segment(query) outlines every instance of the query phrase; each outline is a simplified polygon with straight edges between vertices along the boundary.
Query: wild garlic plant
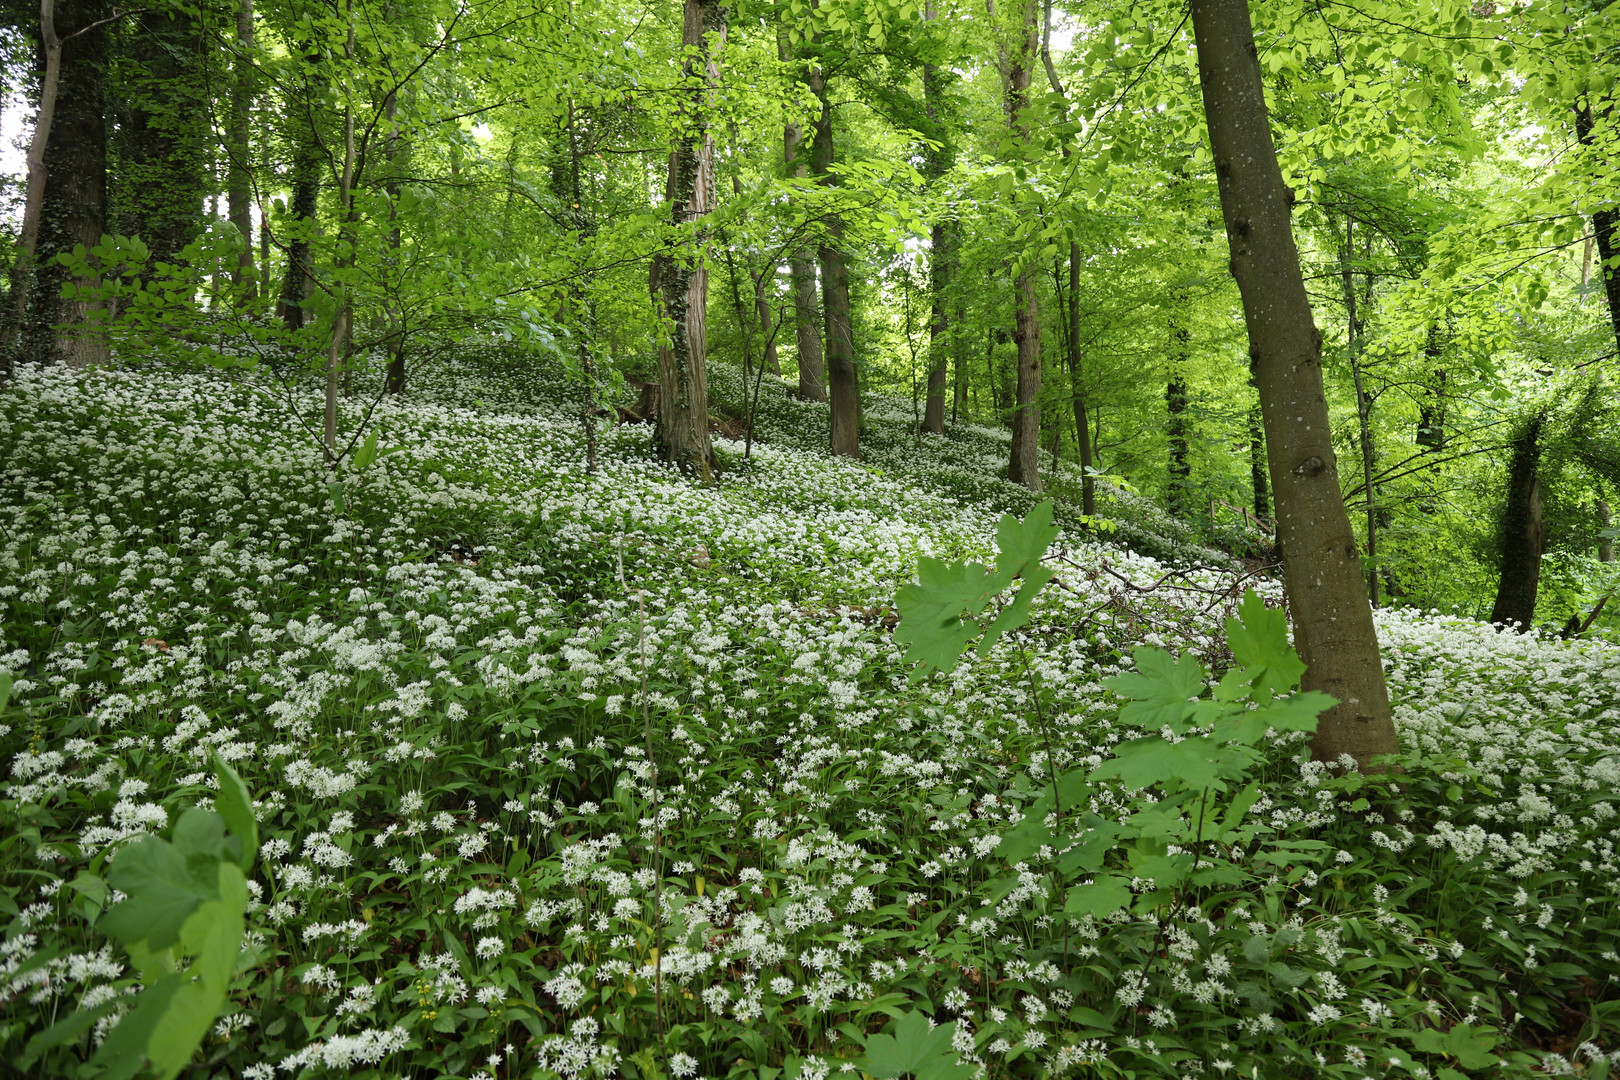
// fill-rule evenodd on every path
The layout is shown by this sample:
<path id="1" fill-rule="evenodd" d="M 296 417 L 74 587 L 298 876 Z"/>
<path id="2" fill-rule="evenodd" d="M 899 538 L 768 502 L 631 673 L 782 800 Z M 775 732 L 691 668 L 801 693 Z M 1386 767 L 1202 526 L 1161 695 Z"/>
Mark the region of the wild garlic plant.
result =
<path id="1" fill-rule="evenodd" d="M 1100 854 L 1133 899 L 1113 911 L 1069 908 L 1079 875 L 1052 886 L 1061 843 L 1011 859 L 1053 777 L 1105 773 L 1064 803 L 1064 820 L 1123 822 L 1158 803 L 1105 770 L 1133 740 L 1166 736 L 1124 711 L 1134 649 L 1168 649 L 1174 665 L 1244 666 L 1220 625 L 1240 572 L 1166 539 L 1174 566 L 1071 531 L 1055 538 L 1065 581 L 1030 599 L 1028 623 L 934 679 L 911 680 L 888 604 L 923 556 L 953 562 L 991 554 L 1002 513 L 1029 514 L 1028 499 L 992 474 L 995 433 L 963 431 L 905 472 L 902 405 L 872 402 L 876 469 L 765 441 L 715 489 L 695 489 L 648 459 L 645 428 L 603 431 L 599 474 L 588 478 L 567 376 L 503 352 L 474 349 L 375 416 L 382 454 L 333 499 L 327 469 L 254 389 L 210 373 L 26 371 L 0 393 L 0 667 L 13 682 L 0 722 L 0 1052 L 12 1067 L 52 1024 L 144 989 L 141 972 L 74 880 L 217 797 L 215 761 L 229 762 L 253 796 L 260 845 L 246 880 L 242 956 L 192 1069 L 197 1076 L 780 1077 L 964 1068 L 988 1076 L 1365 1076 L 1599 1074 L 1616 1050 L 1620 658 L 1611 646 L 1552 641 L 1420 612 L 1382 612 L 1379 623 L 1408 759 L 1390 791 L 1404 818 L 1371 817 L 1368 792 L 1309 764 L 1297 732 L 1254 741 L 1254 801 L 1172 853 L 1234 876 L 1150 905 L 1127 841 Z M 35 1075 L 74 1075 L 110 1034 L 94 1025 L 33 1059 Z"/>

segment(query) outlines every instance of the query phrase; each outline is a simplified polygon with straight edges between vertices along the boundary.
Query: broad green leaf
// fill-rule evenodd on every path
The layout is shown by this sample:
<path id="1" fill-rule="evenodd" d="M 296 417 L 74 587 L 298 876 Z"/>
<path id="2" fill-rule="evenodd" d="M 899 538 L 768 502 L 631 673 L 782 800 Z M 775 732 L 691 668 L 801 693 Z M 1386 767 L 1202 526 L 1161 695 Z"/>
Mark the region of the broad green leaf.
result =
<path id="1" fill-rule="evenodd" d="M 1317 691 L 1307 691 L 1293 694 L 1288 697 L 1272 701 L 1251 714 L 1265 721 L 1267 727 L 1282 730 L 1314 732 L 1318 724 L 1320 714 L 1338 703 L 1336 697 Z"/>
<path id="2" fill-rule="evenodd" d="M 1055 571 L 1037 564 L 1026 568 L 1023 572 L 1019 587 L 1013 599 L 1001 612 L 987 630 L 979 648 L 980 656 L 986 656 L 994 643 L 1003 633 L 1020 627 L 1028 621 L 1030 605 L 1043 586 L 1055 576 Z"/>
<path id="3" fill-rule="evenodd" d="M 258 837 L 256 818 L 253 812 L 251 795 L 242 780 L 224 760 L 216 755 L 215 770 L 219 785 L 215 801 L 216 809 L 233 836 L 239 841 L 240 850 L 236 861 L 245 873 L 252 870 L 256 856 Z"/>
<path id="4" fill-rule="evenodd" d="M 930 1028 L 929 1021 L 921 1012 L 909 1012 L 892 1023 L 893 1035 L 882 1033 L 872 1035 L 866 1041 L 864 1071 L 883 1080 L 909 1075 L 915 1080 L 970 1080 L 975 1069 L 961 1064 L 952 1046 L 955 1022 Z"/>
<path id="5" fill-rule="evenodd" d="M 1208 740 L 1196 737 L 1172 744 L 1157 736 L 1149 736 L 1123 744 L 1116 750 L 1116 756 L 1091 771 L 1092 781 L 1117 777 L 1126 788 L 1140 791 L 1158 783 L 1169 789 L 1181 787 L 1196 791 L 1206 788 L 1219 791 L 1225 787 L 1221 780 L 1227 755 Z"/>
<path id="6" fill-rule="evenodd" d="M 363 470 L 370 466 L 378 457 L 378 432 L 376 428 L 372 428 L 364 442 L 354 453 L 352 459 L 352 465 L 355 470 Z"/>
<path id="7" fill-rule="evenodd" d="M 10 674 L 5 672 L 0 672 L 0 712 L 3 712 L 8 702 L 12 686 L 12 678 Z"/>
<path id="8" fill-rule="evenodd" d="M 1132 700 L 1121 709 L 1121 721 L 1155 732 L 1168 724 L 1177 735 L 1188 730 L 1185 721 L 1190 711 L 1192 701 L 1203 689 L 1206 679 L 1205 668 L 1194 658 L 1187 655 L 1175 660 L 1165 649 L 1143 648 L 1132 653 L 1138 672 L 1120 674 L 1102 681 L 1105 686 Z"/>
<path id="9" fill-rule="evenodd" d="M 129 897 L 108 910 L 98 923 L 98 929 L 128 946 L 143 941 L 150 950 L 166 949 L 178 941 L 181 927 L 196 908 L 213 897 L 203 890 L 189 872 L 185 858 L 175 847 L 158 837 L 147 837 L 119 849 L 108 876 L 108 883 Z"/>
<path id="10" fill-rule="evenodd" d="M 1089 915 L 1100 917 L 1112 914 L 1130 904 L 1132 897 L 1128 882 L 1117 875 L 1105 875 L 1095 878 L 1090 884 L 1077 886 L 1070 889 L 1066 898 L 1064 910 L 1067 915 L 1074 917 Z"/>
<path id="11" fill-rule="evenodd" d="M 1228 645 L 1236 661 L 1249 671 L 1245 677 L 1262 693 L 1284 693 L 1295 688 L 1306 667 L 1288 643 L 1286 617 L 1281 610 L 1267 608 L 1256 592 L 1245 591 L 1237 617 L 1226 619 Z"/>
<path id="12" fill-rule="evenodd" d="M 1037 567 L 1060 530 L 1053 523 L 1053 503 L 1047 499 L 1034 507 L 1022 522 L 1007 513 L 999 520 L 997 533 L 998 555 L 996 569 L 1009 579 L 1025 573 L 1032 567 Z"/>
<path id="13" fill-rule="evenodd" d="M 110 895 L 110 890 L 106 882 L 100 877 L 88 871 L 80 871 L 72 881 L 68 882 L 68 887 L 88 898 L 99 906 L 105 906 Z"/>
<path id="14" fill-rule="evenodd" d="M 1258 800 L 1260 793 L 1259 781 L 1253 781 L 1246 786 L 1233 800 L 1226 810 L 1221 822 L 1221 831 L 1223 835 L 1237 828 L 1241 823 L 1243 818 Z"/>
<path id="15" fill-rule="evenodd" d="M 1125 830 L 1124 826 L 1092 814 L 1086 814 L 1088 821 L 1061 841 L 1071 845 L 1057 858 L 1058 870 L 1066 876 L 1078 873 L 1091 873 L 1101 869 L 1106 857 Z M 1069 828 L 1074 828 L 1075 824 L 1072 820 Z"/>
<path id="16" fill-rule="evenodd" d="M 105 1069 L 96 1080 L 128 1080 L 135 1075 L 145 1061 L 154 1030 L 182 985 L 182 975 L 171 974 L 146 985 L 137 998 L 133 1009 L 112 1029 L 91 1060 L 91 1066 Z"/>
<path id="17" fill-rule="evenodd" d="M 242 870 L 234 862 L 217 863 L 219 899 L 200 905 L 182 928 L 182 946 L 195 958 L 185 974 L 186 979 L 155 1023 L 146 1052 L 160 1080 L 172 1080 L 187 1064 L 224 1007 L 243 936 L 247 890 Z"/>
<path id="18" fill-rule="evenodd" d="M 901 587 L 896 603 L 900 618 L 894 634 L 895 640 L 908 646 L 906 661 L 921 664 L 914 678 L 931 668 L 949 672 L 970 643 L 982 630 L 976 618 L 1006 583 L 978 563 L 949 563 L 923 555 L 919 560 L 919 582 Z"/>
<path id="19" fill-rule="evenodd" d="M 216 860 L 223 856 L 225 828 L 223 817 L 216 813 L 193 807 L 183 811 L 173 830 L 171 841 L 174 847 L 190 861 L 197 858 Z M 205 891 L 213 884 L 213 876 L 210 870 L 204 884 Z"/>
<path id="20" fill-rule="evenodd" d="M 1498 1040 L 1496 1032 L 1466 1023 L 1454 1024 L 1445 1034 L 1433 1028 L 1422 1029 L 1412 1036 L 1412 1045 L 1422 1052 L 1444 1054 L 1456 1059 L 1463 1068 L 1471 1071 L 1490 1068 L 1500 1063 L 1500 1059 L 1490 1052 Z"/>
<path id="21" fill-rule="evenodd" d="M 996 850 L 997 855 L 1009 863 L 1022 862 L 1034 855 L 1041 847 L 1053 844 L 1056 839 L 1052 831 L 1045 823 L 1046 816 L 1052 812 L 1052 799 L 1048 796 L 1033 803 L 1027 808 L 1024 818 L 1004 834 Z"/>
<path id="22" fill-rule="evenodd" d="M 1126 852 L 1132 872 L 1136 877 L 1153 880 L 1155 889 L 1160 890 L 1175 889 L 1183 882 L 1192 865 L 1192 856 L 1185 854 L 1169 855 L 1167 845 L 1161 838 L 1143 837 Z"/>

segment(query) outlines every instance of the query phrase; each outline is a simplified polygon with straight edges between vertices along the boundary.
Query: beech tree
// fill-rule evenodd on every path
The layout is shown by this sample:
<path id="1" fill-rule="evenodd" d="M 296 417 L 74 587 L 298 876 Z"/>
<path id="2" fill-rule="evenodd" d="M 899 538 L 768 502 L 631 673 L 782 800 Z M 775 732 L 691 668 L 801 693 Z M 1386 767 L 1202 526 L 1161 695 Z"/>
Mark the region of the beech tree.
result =
<path id="1" fill-rule="evenodd" d="M 1322 338 L 1314 323 L 1292 231 L 1293 194 L 1284 184 L 1272 138 L 1247 0 L 1191 0 L 1200 83 L 1231 258 L 1231 271 L 1239 287 L 1259 392 L 1296 649 L 1307 666 L 1304 686 L 1331 694 L 1338 703 L 1323 714 L 1311 748 L 1316 759 L 1335 763 L 1348 754 L 1362 770 L 1372 769 L 1376 758 L 1399 750 L 1368 599 L 1363 590 L 1357 546 L 1341 496 L 1321 370 Z"/>

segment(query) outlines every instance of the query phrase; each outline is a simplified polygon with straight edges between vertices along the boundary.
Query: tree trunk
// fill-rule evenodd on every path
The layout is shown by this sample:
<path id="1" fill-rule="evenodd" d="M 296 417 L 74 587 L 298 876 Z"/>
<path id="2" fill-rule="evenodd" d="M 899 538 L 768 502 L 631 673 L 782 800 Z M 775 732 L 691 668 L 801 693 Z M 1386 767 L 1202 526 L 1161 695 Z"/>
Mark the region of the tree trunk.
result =
<path id="1" fill-rule="evenodd" d="M 1171 357 L 1165 395 L 1169 458 L 1168 467 L 1168 508 L 1173 517 L 1186 518 L 1189 512 L 1190 490 L 1190 468 L 1188 442 L 1188 393 L 1185 370 L 1189 354 L 1190 332 L 1174 317 L 1170 325 Z M 1179 307 L 1185 300 L 1179 294 L 1173 302 Z"/>
<path id="2" fill-rule="evenodd" d="M 341 86 L 343 105 L 343 149 L 338 178 L 338 216 L 341 242 L 336 265 L 340 270 L 353 266 L 357 215 L 354 197 L 356 158 L 355 125 L 352 77 L 355 43 L 353 4 L 350 0 L 347 6 L 348 28 L 345 49 L 344 77 Z M 337 441 L 337 402 L 340 374 L 346 396 L 349 382 L 348 362 L 353 322 L 352 297 L 339 276 L 336 308 L 330 330 L 326 365 L 324 446 L 328 467 L 336 469 L 340 456 Z"/>
<path id="3" fill-rule="evenodd" d="M 1254 513 L 1261 522 L 1270 519 L 1272 512 L 1268 477 L 1266 445 L 1261 407 L 1257 402 L 1248 412 L 1249 449 Z"/>
<path id="4" fill-rule="evenodd" d="M 1372 398 L 1366 388 L 1360 360 L 1360 340 L 1361 322 L 1358 314 L 1352 258 L 1354 237 L 1352 218 L 1347 200 L 1344 244 L 1340 251 L 1340 275 L 1347 320 L 1347 350 L 1357 403 L 1358 431 L 1363 471 L 1363 484 L 1366 507 L 1366 540 L 1365 551 L 1368 562 L 1366 577 L 1370 606 L 1379 607 L 1379 577 L 1376 563 L 1379 519 L 1375 469 L 1376 451 L 1371 420 Z"/>
<path id="5" fill-rule="evenodd" d="M 1425 382 L 1423 399 L 1420 404 L 1419 418 L 1415 439 L 1417 444 L 1432 452 L 1439 452 L 1446 447 L 1446 393 L 1447 371 L 1439 365 L 1443 351 L 1437 324 L 1430 327 L 1424 355 L 1431 366 L 1432 379 Z"/>
<path id="6" fill-rule="evenodd" d="M 1542 488 L 1539 475 L 1542 430 L 1545 423 L 1545 413 L 1534 415 L 1513 439 L 1506 500 L 1500 524 L 1501 557 L 1499 586 L 1489 621 L 1498 625 L 1516 624 L 1521 632 L 1530 629 L 1534 618 L 1545 533 L 1542 510 Z"/>
<path id="7" fill-rule="evenodd" d="M 931 304 L 928 353 L 929 363 L 922 429 L 933 434 L 944 434 L 944 426 L 947 384 L 951 361 L 953 332 L 950 317 L 950 299 L 959 246 L 958 223 L 953 219 L 935 223 L 931 230 L 931 247 L 929 264 Z"/>
<path id="8" fill-rule="evenodd" d="M 14 373 L 20 331 L 27 311 L 35 275 L 35 259 L 41 224 L 41 212 L 46 186 L 46 151 L 51 132 L 60 77 L 63 44 L 55 29 L 54 0 L 40 0 L 40 33 L 42 68 L 40 75 L 40 100 L 27 157 L 27 173 L 24 214 L 19 235 L 18 249 L 10 274 L 6 321 L 0 335 L 0 375 L 9 376 Z"/>
<path id="9" fill-rule="evenodd" d="M 314 289 L 311 243 L 318 207 L 321 173 L 317 110 L 325 95 L 324 83 L 318 77 L 322 54 L 314 43 L 305 41 L 297 45 L 303 52 L 305 61 L 299 90 L 289 89 L 288 113 L 294 117 L 292 139 L 295 145 L 289 210 L 292 218 L 292 234 L 287 245 L 287 263 L 278 301 L 278 313 L 290 330 L 297 330 L 311 320 L 313 313 L 305 310 L 306 303 Z"/>
<path id="10" fill-rule="evenodd" d="M 761 333 L 764 339 L 763 369 L 776 377 L 781 378 L 781 372 L 775 333 L 773 333 L 773 315 L 770 300 L 770 288 L 767 283 L 776 281 L 777 266 L 772 264 L 757 278 L 754 289 L 754 300 Z"/>
<path id="11" fill-rule="evenodd" d="M 1080 338 L 1081 314 L 1079 299 L 1079 283 L 1083 257 L 1079 243 L 1071 238 L 1068 256 L 1068 288 L 1065 303 L 1066 330 L 1064 341 L 1082 475 L 1082 513 L 1088 516 L 1095 514 L 1095 481 L 1093 475 L 1093 444 L 1089 433 L 1087 400 L 1083 375 L 1082 350 Z M 1041 44 L 1041 58 L 1052 90 L 1060 102 L 1060 116 L 1065 123 L 1069 123 L 1069 105 L 1066 91 L 1057 72 L 1051 53 L 1051 1 L 1044 2 Z M 1073 157 L 1072 140 L 1064 139 L 1060 144 L 1062 155 L 1066 161 Z"/>
<path id="12" fill-rule="evenodd" d="M 1362 771 L 1371 768 L 1374 757 L 1399 751 L 1376 634 L 1363 586 L 1360 563 L 1339 486 L 1321 370 L 1321 337 L 1314 325 L 1291 229 L 1292 193 L 1284 186 L 1271 135 L 1247 0 L 1191 0 L 1201 86 L 1231 257 L 1230 268 L 1239 286 L 1261 401 L 1271 483 L 1277 507 L 1278 534 L 1286 559 L 1286 589 L 1292 616 L 1295 646 L 1307 667 L 1304 687 L 1332 694 L 1339 703 L 1322 714 L 1312 746 L 1315 759 L 1338 763 L 1346 754 Z"/>
<path id="13" fill-rule="evenodd" d="M 1597 556 L 1600 563 L 1612 563 L 1615 557 L 1614 550 L 1614 539 L 1612 535 L 1600 537 Z M 1596 504 L 1596 509 L 1602 528 L 1606 531 L 1611 529 L 1613 525 L 1611 508 L 1606 501 L 1599 500 Z"/>
<path id="14" fill-rule="evenodd" d="M 1015 282 L 1015 320 L 1014 339 L 1018 347 L 1009 472 L 1009 479 L 1039 493 L 1042 488 L 1039 465 L 1041 369 L 1040 330 L 1035 259 L 1025 260 Z M 1016 45 L 1008 58 L 1005 70 L 1006 111 L 1014 140 L 1021 144 L 1027 142 L 1031 135 L 1030 90 L 1032 71 L 1038 56 L 1038 33 L 1042 9 L 1038 0 L 1024 0 Z"/>
<path id="15" fill-rule="evenodd" d="M 847 259 L 842 247 L 844 223 L 837 213 L 825 215 L 823 239 L 818 249 L 820 267 L 829 399 L 831 403 L 830 446 L 834 455 L 858 458 L 860 411 L 858 378 L 854 353 Z M 832 169 L 835 157 L 830 99 L 823 74 L 819 68 L 810 70 L 809 85 L 821 104 L 813 134 L 811 166 L 818 183 L 829 187 L 837 184 Z"/>
<path id="16" fill-rule="evenodd" d="M 1082 472 L 1082 513 L 1088 516 L 1095 515 L 1095 497 L 1094 460 L 1084 380 L 1082 351 L 1080 343 L 1081 315 L 1079 300 L 1079 281 L 1083 257 L 1078 242 L 1071 242 L 1068 263 L 1067 321 L 1066 352 L 1079 455 Z"/>
<path id="17" fill-rule="evenodd" d="M 231 222 L 241 236 L 243 247 L 232 276 L 232 283 L 241 288 L 243 297 L 251 296 L 255 290 L 255 267 L 253 254 L 251 173 L 250 168 L 251 111 L 254 97 L 254 72 L 252 54 L 254 47 L 253 0 L 239 0 L 236 29 L 237 54 L 234 63 L 235 73 L 228 152 L 227 195 Z"/>
<path id="18" fill-rule="evenodd" d="M 726 40 L 726 9 L 716 0 L 685 0 L 682 43 L 689 55 L 684 65 L 680 130 L 669 163 L 667 189 L 673 223 L 689 234 L 679 255 L 662 251 L 653 261 L 653 277 L 665 330 L 659 345 L 659 408 L 653 436 L 654 453 L 689 476 L 712 483 L 717 462 L 710 439 L 706 377 L 707 234 L 701 223 L 716 201 L 712 135 L 708 125 L 709 95 L 718 78 L 715 54 Z"/>
<path id="19" fill-rule="evenodd" d="M 586 455 L 586 475 L 594 476 L 597 470 L 597 403 L 596 366 L 593 343 L 595 329 L 593 307 L 588 289 L 594 275 L 583 271 L 572 279 L 566 303 L 567 318 L 578 326 L 576 338 L 582 384 L 581 419 Z M 581 251 L 581 263 L 585 262 L 585 248 L 596 232 L 595 222 L 585 209 L 581 164 L 586 149 L 581 142 L 574 99 L 569 97 L 561 138 L 567 148 L 564 168 L 553 173 L 554 189 L 564 210 L 576 247 Z"/>
<path id="20" fill-rule="evenodd" d="M 1599 257 L 1598 269 L 1602 282 L 1617 346 L 1620 349 L 1620 239 L 1617 235 L 1617 227 L 1620 223 L 1620 212 L 1612 208 L 1596 210 L 1592 215 L 1593 232 Z M 1590 148 L 1593 144 L 1594 116 L 1589 96 L 1577 105 L 1575 112 L 1577 136 L 1580 143 Z M 1608 106 L 1602 111 L 1606 112 L 1613 106 Z"/>
<path id="21" fill-rule="evenodd" d="M 62 45 L 54 115 L 44 149 L 45 184 L 41 202 L 35 278 L 21 332 L 23 357 L 41 363 L 60 360 L 77 367 L 104 361 L 109 353 L 98 325 L 101 303 L 83 299 L 64 299 L 61 294 L 69 282 L 67 269 L 53 259 L 78 244 L 95 247 L 106 230 L 107 151 L 106 80 L 110 64 L 110 24 L 94 25 L 113 14 L 106 0 L 70 4 L 55 13 L 55 29 Z M 95 279 L 79 280 L 80 287 L 95 288 Z"/>
<path id="22" fill-rule="evenodd" d="M 204 69 L 205 35 L 201 17 L 168 7 L 137 14 L 130 47 L 132 75 L 124 88 L 129 98 L 127 113 L 118 133 L 123 154 L 119 187 L 122 231 L 143 238 L 150 252 L 148 271 L 158 263 L 175 264 L 184 248 L 200 235 L 205 199 L 208 193 L 207 156 L 211 138 L 208 76 Z"/>
<path id="23" fill-rule="evenodd" d="M 932 225 L 929 270 L 931 306 L 926 394 L 921 430 L 943 435 L 946 387 L 949 361 L 949 296 L 955 268 L 957 224 L 954 219 L 944 219 Z M 928 135 L 935 144 L 924 150 L 924 176 L 936 185 L 951 169 L 954 156 L 945 122 L 945 74 L 937 64 L 924 62 L 922 76 L 926 115 L 930 128 Z M 926 0 L 924 14 L 925 22 L 938 21 L 937 0 Z"/>
<path id="24" fill-rule="evenodd" d="M 395 291 L 404 284 L 399 280 L 401 262 L 402 230 L 399 224 L 399 203 L 402 192 L 400 172 L 407 148 L 397 125 L 398 91 L 392 89 L 384 101 L 384 117 L 388 124 L 384 145 L 384 165 L 387 173 L 383 187 L 389 201 L 388 217 L 390 225 L 387 242 L 385 299 L 382 306 L 387 324 L 387 338 L 386 349 L 388 357 L 385 379 L 385 392 L 396 396 L 405 391 L 407 372 L 406 365 L 405 332 L 401 308 Z"/>
<path id="25" fill-rule="evenodd" d="M 789 266 L 795 313 L 795 335 L 798 370 L 798 395 L 802 400 L 827 401 L 821 334 L 822 321 L 818 304 L 815 260 L 809 252 L 802 250 L 789 254 Z M 784 161 L 787 175 L 802 180 L 809 176 L 809 161 L 803 145 L 802 125 L 790 121 L 784 128 Z M 778 35 L 779 58 L 786 62 L 789 56 L 785 33 Z"/>

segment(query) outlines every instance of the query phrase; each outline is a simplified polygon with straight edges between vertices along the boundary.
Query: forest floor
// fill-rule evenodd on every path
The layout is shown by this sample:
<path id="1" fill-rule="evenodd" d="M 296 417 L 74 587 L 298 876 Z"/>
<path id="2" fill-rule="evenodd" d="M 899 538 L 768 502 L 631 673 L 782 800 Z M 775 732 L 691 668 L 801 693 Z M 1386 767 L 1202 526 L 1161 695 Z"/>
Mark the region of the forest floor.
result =
<path id="1" fill-rule="evenodd" d="M 1165 650 L 1201 662 L 1193 694 L 1243 652 L 1222 626 L 1248 587 L 1276 606 L 1279 587 L 1208 547 L 1147 502 L 1109 488 L 1101 506 L 1116 528 L 1083 533 L 1060 501 L 1056 572 L 1025 627 L 945 674 L 911 680 L 890 612 L 921 557 L 993 559 L 1001 514 L 1027 515 L 1035 499 L 1002 480 L 1004 437 L 966 424 L 917 440 L 909 402 L 871 401 L 863 464 L 820 453 L 825 409 L 768 387 L 751 459 L 726 439 L 720 486 L 697 489 L 649 460 L 647 427 L 603 427 L 596 475 L 587 475 L 575 391 L 561 373 L 496 351 L 472 351 L 376 409 L 377 461 L 332 477 L 306 427 L 319 402 L 211 373 L 146 370 L 28 371 L 0 393 L 0 669 L 14 679 L 0 722 L 0 918 L 0 1056 L 14 1067 L 31 1037 L 70 1014 L 132 993 L 138 977 L 100 928 L 108 852 L 211 800 L 215 756 L 232 764 L 256 800 L 261 842 L 231 1001 L 188 1075 L 540 1077 L 1111 1076 L 1604 1076 L 1620 1057 L 1619 652 L 1407 609 L 1377 614 L 1405 758 L 1395 779 L 1338 778 L 1309 763 L 1304 731 L 1259 735 L 1246 770 L 1177 802 L 1173 778 L 1105 779 L 1104 763 L 1160 734 L 1123 719 L 1118 677 Z M 34 1076 L 75 1076 L 118 1010 L 87 1032 L 28 1051 Z M 1045 815 L 1054 777 L 1070 798 L 1061 821 Z M 740 398 L 737 374 L 719 370 L 716 397 Z"/>

